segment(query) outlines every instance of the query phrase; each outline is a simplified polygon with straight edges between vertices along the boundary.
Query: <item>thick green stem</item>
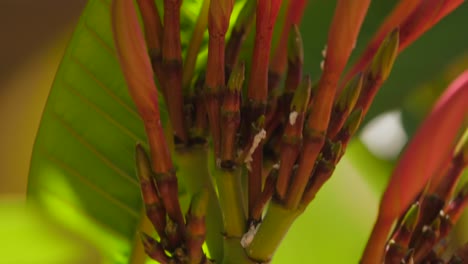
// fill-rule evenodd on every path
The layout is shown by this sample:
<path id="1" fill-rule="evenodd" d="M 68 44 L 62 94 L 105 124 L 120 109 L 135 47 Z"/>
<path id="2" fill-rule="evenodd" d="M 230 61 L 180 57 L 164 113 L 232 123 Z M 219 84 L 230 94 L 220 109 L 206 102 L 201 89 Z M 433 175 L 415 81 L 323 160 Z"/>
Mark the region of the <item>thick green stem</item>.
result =
<path id="1" fill-rule="evenodd" d="M 240 170 L 234 170 L 232 171 L 215 168 L 213 171 L 213 175 L 216 182 L 218 193 L 219 202 L 222 209 L 225 236 L 230 237 L 236 237 L 240 238 L 244 233 L 246 229 L 246 221 L 245 212 L 243 206 L 243 199 L 241 189 Z"/>
<path id="2" fill-rule="evenodd" d="M 246 213 L 244 207 L 241 179 L 241 169 L 227 170 L 221 168 L 215 163 L 213 153 L 210 152 L 209 167 L 215 182 L 219 201 L 223 217 L 224 229 L 224 257 L 222 263 L 249 263 L 247 258 L 240 244 L 240 240 L 246 230 Z"/>
<path id="3" fill-rule="evenodd" d="M 245 252 L 240 243 L 240 239 L 238 238 L 226 238 L 224 242 L 225 251 L 224 252 L 224 258 L 222 264 L 257 264 L 257 262 L 253 261 L 254 260 L 249 259 Z"/>
<path id="4" fill-rule="evenodd" d="M 223 249 L 222 244 L 223 238 L 222 234 L 223 230 L 222 216 L 219 204 L 213 184 L 209 175 L 207 159 L 208 152 L 206 147 L 202 146 L 195 146 L 187 149 L 175 151 L 175 158 L 178 169 L 177 173 L 184 185 L 190 197 L 204 189 L 208 191 L 210 198 L 208 202 L 206 220 L 206 224 L 209 228 L 207 229 L 206 242 L 212 259 L 221 260 L 223 257 Z"/>
<path id="5" fill-rule="evenodd" d="M 288 209 L 274 201 L 272 201 L 269 207 L 266 215 L 251 243 L 245 250 L 249 258 L 255 260 L 260 263 L 268 263 L 272 258 L 275 252 L 294 221 L 303 211 L 302 209 Z"/>

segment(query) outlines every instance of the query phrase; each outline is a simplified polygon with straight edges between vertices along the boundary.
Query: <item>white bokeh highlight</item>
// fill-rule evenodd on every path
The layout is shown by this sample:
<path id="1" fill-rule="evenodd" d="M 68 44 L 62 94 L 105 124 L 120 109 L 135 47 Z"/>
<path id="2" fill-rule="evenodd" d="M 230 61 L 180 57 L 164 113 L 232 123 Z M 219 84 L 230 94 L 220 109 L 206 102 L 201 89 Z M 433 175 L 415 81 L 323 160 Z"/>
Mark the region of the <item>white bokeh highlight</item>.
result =
<path id="1" fill-rule="evenodd" d="M 378 157 L 387 160 L 396 158 L 406 144 L 408 137 L 404 130 L 402 123 L 402 114 L 400 110 L 395 110 L 393 111 L 385 112 L 372 120 L 363 128 L 359 136 L 360 139 L 369 150 L 373 154 Z"/>

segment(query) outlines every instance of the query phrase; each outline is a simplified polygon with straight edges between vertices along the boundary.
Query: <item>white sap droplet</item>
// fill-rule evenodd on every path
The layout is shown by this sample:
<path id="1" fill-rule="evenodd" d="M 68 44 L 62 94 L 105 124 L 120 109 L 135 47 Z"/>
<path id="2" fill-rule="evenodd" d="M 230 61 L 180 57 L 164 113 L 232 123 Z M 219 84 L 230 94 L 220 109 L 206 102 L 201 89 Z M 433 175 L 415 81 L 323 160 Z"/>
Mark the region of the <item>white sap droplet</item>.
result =
<path id="1" fill-rule="evenodd" d="M 327 45 L 325 45 L 322 51 L 322 55 L 324 59 L 325 58 L 327 54 Z"/>
<path id="2" fill-rule="evenodd" d="M 290 113 L 289 116 L 289 121 L 290 125 L 294 125 L 296 121 L 298 114 L 298 112 L 296 111 L 294 111 Z"/>
<path id="3" fill-rule="evenodd" d="M 257 233 L 258 229 L 260 225 L 260 224 L 255 227 L 253 224 L 251 224 L 249 229 L 243 236 L 240 243 L 243 248 L 247 248 L 250 245 L 254 238 L 256 233 Z"/>
<path id="4" fill-rule="evenodd" d="M 262 140 L 266 138 L 266 131 L 263 129 L 257 133 L 254 138 L 251 148 L 250 148 L 248 153 L 244 160 L 244 161 L 246 164 L 247 169 L 250 171 L 251 169 L 250 164 L 253 160 L 252 158 L 252 154 L 253 154 L 260 143 L 261 141 Z"/>
<path id="5" fill-rule="evenodd" d="M 278 170 L 279 170 L 280 166 L 280 163 L 277 163 L 273 165 L 272 168 Z"/>

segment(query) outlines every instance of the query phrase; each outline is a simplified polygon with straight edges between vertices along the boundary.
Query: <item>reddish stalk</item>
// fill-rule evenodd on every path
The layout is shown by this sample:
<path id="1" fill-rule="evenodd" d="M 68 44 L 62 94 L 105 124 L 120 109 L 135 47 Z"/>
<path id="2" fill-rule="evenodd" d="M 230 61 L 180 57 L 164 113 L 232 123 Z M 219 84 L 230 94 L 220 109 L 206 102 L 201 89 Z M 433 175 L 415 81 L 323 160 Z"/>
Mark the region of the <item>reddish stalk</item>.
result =
<path id="1" fill-rule="evenodd" d="M 153 0 L 137 0 L 140 12 L 143 20 L 145 37 L 153 68 L 155 74 L 160 83 L 162 84 L 164 80 L 163 79 L 162 61 L 161 50 L 163 29 L 161 21 L 157 7 Z M 161 90 L 165 93 L 164 89 Z"/>
<path id="2" fill-rule="evenodd" d="M 436 24 L 447 15 L 449 14 L 466 1 L 463 0 L 445 0 L 442 5 L 439 12 L 436 17 L 431 23 L 431 27 Z"/>
<path id="3" fill-rule="evenodd" d="M 299 155 L 301 148 L 303 139 L 302 135 L 307 106 L 308 106 L 311 93 L 311 83 L 310 76 L 306 76 L 294 95 L 290 108 L 289 121 L 288 119 L 282 139 L 280 154 L 280 163 L 276 188 L 276 192 L 280 200 L 284 200 L 288 188 L 293 168 Z"/>
<path id="4" fill-rule="evenodd" d="M 345 77 L 341 88 L 344 88 L 344 85 L 354 76 L 359 72 L 364 70 L 375 55 L 375 54 L 381 45 L 386 36 L 394 29 L 399 27 L 403 22 L 420 4 L 422 0 L 407 0 L 403 1 L 399 1 L 398 5 L 394 8 L 390 15 L 388 15 L 366 48 L 364 52 L 353 66 L 348 72 Z"/>
<path id="5" fill-rule="evenodd" d="M 287 60 L 288 65 L 285 83 L 285 92 L 280 96 L 277 90 L 273 91 L 272 97 L 268 103 L 268 108 L 266 114 L 267 131 L 271 131 L 267 138 L 268 138 L 272 131 L 274 131 L 279 124 L 281 119 L 285 117 L 288 113 L 291 100 L 296 89 L 301 81 L 303 73 L 303 67 L 304 55 L 302 38 L 299 29 L 296 25 L 292 25 L 292 29 L 289 33 L 288 39 Z M 273 77 L 270 70 L 268 79 L 269 91 L 271 87 L 277 84 L 274 84 L 275 80 L 279 81 L 280 76 Z"/>
<path id="6" fill-rule="evenodd" d="M 272 78 L 279 80 L 286 70 L 287 62 L 288 46 L 288 42 L 291 30 L 294 25 L 299 25 L 301 21 L 307 2 L 306 0 L 297 0 L 293 1 L 289 1 L 286 17 L 284 21 L 279 41 L 276 48 L 275 47 L 274 55 L 270 63 L 269 70 L 269 83 Z M 269 84 L 269 90 L 276 88 L 276 84 L 274 87 Z"/>
<path id="7" fill-rule="evenodd" d="M 314 98 L 314 102 L 310 107 L 311 114 L 306 122 L 305 131 L 304 146 L 296 176 L 289 191 L 289 196 L 287 200 L 287 208 L 294 208 L 298 206 L 311 173 L 319 153 L 325 141 L 325 135 L 330 118 L 333 103 L 339 78 L 353 49 L 362 23 L 370 2 L 369 0 L 357 1 L 347 1 L 339 0 L 337 5 L 328 38 L 328 54 L 325 59 L 324 70 L 320 80 L 317 92 Z"/>
<path id="8" fill-rule="evenodd" d="M 439 13 L 443 4 L 444 0 L 425 0 L 407 17 L 400 27 L 400 44 L 399 51 L 401 51 L 407 47 L 411 43 L 415 40 L 432 25 L 432 23 Z"/>
<path id="9" fill-rule="evenodd" d="M 140 181 L 140 186 L 143 199 L 145 207 L 146 214 L 151 223 L 152 223 L 160 238 L 165 238 L 166 212 L 153 180 L 153 174 L 150 163 L 149 158 L 141 145 L 137 143 L 136 152 L 137 174 Z"/>
<path id="10" fill-rule="evenodd" d="M 281 4 L 282 0 L 258 0 L 257 4 L 256 19 L 256 29 L 254 49 L 253 54 L 251 75 L 248 86 L 248 98 L 253 101 L 259 104 L 266 104 L 268 91 L 267 87 L 268 81 L 268 69 L 269 59 L 273 29 Z"/>
<path id="11" fill-rule="evenodd" d="M 268 70 L 269 58 L 273 28 L 275 22 L 281 5 L 282 0 L 258 0 L 256 14 L 256 31 L 251 73 L 248 88 L 248 97 L 249 101 L 247 126 L 260 119 L 265 113 L 265 108 L 267 100 L 268 88 Z M 251 155 L 252 160 L 248 175 L 249 183 L 248 181 L 249 218 L 251 218 L 255 203 L 258 199 L 262 189 L 263 148 L 263 143 L 261 139 Z M 264 130 L 264 121 L 261 121 L 261 127 L 258 127 L 258 133 L 254 135 L 251 130 L 248 134 L 248 138 L 252 137 L 257 138 Z"/>
<path id="12" fill-rule="evenodd" d="M 164 30 L 162 48 L 162 54 L 164 77 L 163 87 L 165 91 L 168 110 L 173 130 L 174 130 L 175 142 L 184 144 L 188 144 L 188 137 L 187 128 L 186 128 L 183 108 L 184 106 L 182 84 L 182 62 L 181 51 L 180 28 L 180 14 L 181 0 L 164 0 Z"/>
<path id="13" fill-rule="evenodd" d="M 187 256 L 188 254 L 190 264 L 196 264 L 203 263 L 206 257 L 202 250 L 202 246 L 205 240 L 206 234 L 206 221 L 205 221 L 207 210 L 209 194 L 205 189 L 199 193 L 193 196 L 192 199 L 189 210 L 186 216 L 187 221 L 186 236 Z"/>
<path id="14" fill-rule="evenodd" d="M 157 184 L 162 202 L 170 218 L 174 220 L 180 227 L 183 232 L 184 222 L 178 199 L 178 192 L 177 179 L 174 173 L 174 168 L 161 124 L 157 90 L 154 83 L 152 70 L 145 43 L 141 29 L 136 15 L 136 11 L 132 1 L 115 0 L 112 6 L 112 17 L 114 37 L 116 41 L 117 52 L 130 94 L 137 108 L 144 125 L 150 147 L 152 166 L 153 170 L 156 174 Z"/>
<path id="15" fill-rule="evenodd" d="M 245 68 L 245 64 L 238 64 L 234 69 L 230 77 L 228 84 L 228 89 L 224 92 L 224 96 L 221 111 L 222 120 L 221 121 L 221 126 L 223 129 L 222 138 L 221 163 L 221 167 L 225 169 L 233 169 L 236 165 L 235 161 L 236 139 L 240 123 L 241 91 L 244 80 Z"/>
<path id="16" fill-rule="evenodd" d="M 410 45 L 424 33 L 431 28 L 447 15 L 453 11 L 463 3 L 463 0 L 428 0 L 424 1 L 416 0 L 408 0 L 406 1 L 400 1 L 400 3 L 387 18 L 361 56 L 344 78 L 345 83 L 350 79 L 358 72 L 366 68 L 386 35 L 393 29 L 399 27 L 401 31 L 406 33 L 400 36 L 401 42 L 399 52 L 400 52 Z M 341 84 L 340 90 L 344 87 Z"/>
<path id="17" fill-rule="evenodd" d="M 262 114 L 255 124 L 253 131 L 253 135 L 247 156 L 244 160 L 248 171 L 248 214 L 249 220 L 252 219 L 254 207 L 261 194 L 262 190 L 262 186 L 263 154 L 263 146 L 266 132 L 264 129 L 264 117 Z"/>
<path id="18" fill-rule="evenodd" d="M 213 139 L 215 158 L 219 157 L 221 149 L 220 113 L 220 108 L 221 104 L 220 99 L 220 94 L 221 90 L 225 85 L 225 74 L 224 70 L 225 64 L 225 59 L 224 55 L 225 51 L 225 35 L 229 25 L 229 20 L 232 12 L 233 0 L 221 0 L 217 1 L 211 1 L 209 10 L 208 25 L 209 32 L 208 57 L 205 80 L 206 90 L 206 105 L 210 128 Z"/>
<path id="19" fill-rule="evenodd" d="M 251 219 L 254 223 L 258 223 L 261 222 L 262 216 L 263 213 L 266 206 L 272 197 L 275 191 L 275 187 L 277 178 L 277 173 L 278 173 L 277 169 L 273 168 L 272 169 L 266 178 L 263 190 L 261 194 L 255 204 L 252 215 L 252 219 Z"/>

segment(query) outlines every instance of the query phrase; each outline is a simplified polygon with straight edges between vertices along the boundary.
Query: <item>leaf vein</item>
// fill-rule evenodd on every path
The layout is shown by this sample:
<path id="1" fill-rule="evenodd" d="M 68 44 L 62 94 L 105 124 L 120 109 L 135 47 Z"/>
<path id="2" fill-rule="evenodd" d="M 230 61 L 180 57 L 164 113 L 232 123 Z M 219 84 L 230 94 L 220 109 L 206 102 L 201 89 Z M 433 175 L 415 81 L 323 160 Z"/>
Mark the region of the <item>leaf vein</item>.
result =
<path id="1" fill-rule="evenodd" d="M 75 63 L 90 77 L 114 100 L 128 111 L 137 118 L 141 120 L 140 116 L 138 114 L 133 108 L 128 105 L 120 98 L 108 87 L 97 78 L 94 73 L 83 64 L 79 59 L 72 55 L 70 59 L 71 59 L 71 61 Z"/>
<path id="2" fill-rule="evenodd" d="M 125 211 L 132 217 L 139 220 L 139 213 L 134 209 L 125 204 L 109 194 L 101 188 L 89 180 L 84 176 L 80 173 L 61 160 L 57 157 L 43 150 L 44 154 L 48 160 L 60 167 L 71 175 L 75 176 L 77 179 L 92 189 L 106 199 L 111 203 Z"/>
<path id="3" fill-rule="evenodd" d="M 96 156 L 100 160 L 109 168 L 115 172 L 120 176 L 134 185 L 139 187 L 139 185 L 136 179 L 125 172 L 116 165 L 111 161 L 95 147 L 88 141 L 82 136 L 77 133 L 64 119 L 60 117 L 57 113 L 53 113 L 52 115 L 70 134 L 72 136 L 80 142 L 84 146 Z"/>

